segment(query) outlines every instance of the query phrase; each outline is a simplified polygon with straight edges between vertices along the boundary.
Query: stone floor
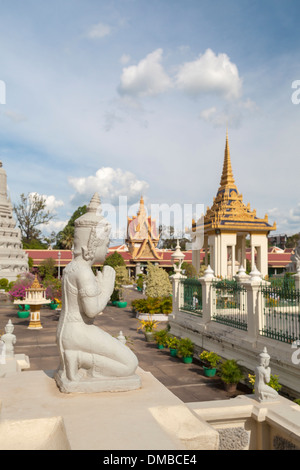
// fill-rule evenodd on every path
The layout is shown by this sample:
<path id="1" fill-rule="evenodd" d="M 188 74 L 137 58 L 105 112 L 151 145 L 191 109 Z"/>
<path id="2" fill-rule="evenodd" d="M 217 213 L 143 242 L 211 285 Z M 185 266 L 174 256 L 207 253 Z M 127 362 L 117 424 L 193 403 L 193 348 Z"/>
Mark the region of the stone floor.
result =
<path id="1" fill-rule="evenodd" d="M 132 299 L 143 295 L 132 289 L 125 289 L 125 299 L 129 302 L 126 308 L 107 306 L 102 315 L 96 318 L 95 322 L 99 327 L 116 337 L 121 330 L 127 338 L 127 343 L 139 359 L 139 365 L 143 370 L 148 371 L 179 398 L 185 403 L 201 401 L 228 399 L 238 394 L 242 394 L 249 391 L 238 390 L 234 395 L 225 391 L 222 383 L 218 377 L 208 378 L 204 376 L 200 363 L 195 359 L 192 364 L 185 364 L 178 358 L 171 357 L 167 349 L 161 350 L 157 349 L 156 344 L 147 342 L 142 332 L 137 330 L 138 321 L 132 312 L 130 303 Z M 58 351 L 55 338 L 58 321 L 59 313 L 48 308 L 41 308 L 41 320 L 43 328 L 39 330 L 28 330 L 29 319 L 18 318 L 16 306 L 2 302 L 0 306 L 0 334 L 10 318 L 14 326 L 14 333 L 17 339 L 15 347 L 15 353 L 22 353 L 29 356 L 30 364 L 30 370 L 53 370 L 57 368 L 59 362 Z"/>

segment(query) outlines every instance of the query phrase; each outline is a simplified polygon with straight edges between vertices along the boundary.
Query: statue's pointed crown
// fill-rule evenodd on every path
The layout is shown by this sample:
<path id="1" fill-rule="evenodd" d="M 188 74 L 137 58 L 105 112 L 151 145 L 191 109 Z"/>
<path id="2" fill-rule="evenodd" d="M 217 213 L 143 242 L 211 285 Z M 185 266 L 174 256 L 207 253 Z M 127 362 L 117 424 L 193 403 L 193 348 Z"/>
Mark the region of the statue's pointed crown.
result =
<path id="1" fill-rule="evenodd" d="M 102 214 L 101 201 L 98 193 L 95 193 L 91 199 L 89 204 L 87 208 L 87 212 L 75 220 L 75 227 L 89 227 L 96 226 L 103 218 Z"/>

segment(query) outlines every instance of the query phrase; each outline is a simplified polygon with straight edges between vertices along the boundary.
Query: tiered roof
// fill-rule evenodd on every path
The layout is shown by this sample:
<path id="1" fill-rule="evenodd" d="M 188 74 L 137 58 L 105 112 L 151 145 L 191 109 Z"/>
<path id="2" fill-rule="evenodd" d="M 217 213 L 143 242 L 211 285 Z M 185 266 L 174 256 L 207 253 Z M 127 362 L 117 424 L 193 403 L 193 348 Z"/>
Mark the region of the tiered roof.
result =
<path id="1" fill-rule="evenodd" d="M 132 218 L 128 217 L 127 234 L 126 242 L 130 253 L 131 253 L 132 259 L 139 261 L 145 260 L 149 260 L 154 258 L 158 260 L 162 258 L 156 248 L 159 240 L 159 235 L 157 234 L 156 221 L 147 216 L 143 197 L 141 197 L 139 211 L 137 212 L 137 216 L 133 216 Z"/>
<path id="2" fill-rule="evenodd" d="M 231 163 L 228 139 L 228 133 L 226 133 L 226 141 L 223 168 L 220 184 L 217 194 L 210 209 L 208 206 L 204 219 L 204 233 L 214 232 L 217 229 L 224 231 L 242 231 L 250 233 L 261 232 L 265 233 L 276 229 L 276 223 L 272 227 L 268 222 L 268 214 L 262 220 L 256 216 L 256 210 L 251 211 L 249 203 L 246 207 L 243 201 L 243 196 L 239 192 L 235 183 Z M 194 223 L 194 230 L 196 228 Z"/>

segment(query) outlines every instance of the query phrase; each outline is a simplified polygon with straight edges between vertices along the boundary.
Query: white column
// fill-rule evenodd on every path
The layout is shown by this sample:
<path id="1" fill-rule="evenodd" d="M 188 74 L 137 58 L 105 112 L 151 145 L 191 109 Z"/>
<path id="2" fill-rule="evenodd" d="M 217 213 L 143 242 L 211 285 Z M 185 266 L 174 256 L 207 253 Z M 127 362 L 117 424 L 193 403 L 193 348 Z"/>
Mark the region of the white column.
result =
<path id="1" fill-rule="evenodd" d="M 244 234 L 241 241 L 242 245 L 242 249 L 241 247 L 242 254 L 242 258 L 241 263 L 245 270 L 247 266 L 246 261 L 246 237 Z"/>
<path id="2" fill-rule="evenodd" d="M 202 306 L 203 308 L 202 319 L 204 323 L 211 321 L 212 312 L 213 304 L 212 306 L 213 301 L 212 292 L 212 283 L 215 278 L 214 275 L 213 271 L 209 265 L 208 267 L 200 281 L 202 285 Z"/>
<path id="3" fill-rule="evenodd" d="M 234 277 L 236 272 L 235 271 L 235 245 L 232 245 L 231 249 L 232 251 L 232 277 Z"/>
<path id="4" fill-rule="evenodd" d="M 266 281 L 262 281 L 261 274 L 256 268 L 251 271 L 249 280 L 241 284 L 246 288 L 247 294 L 247 316 L 248 324 L 247 335 L 250 340 L 251 341 L 255 342 L 259 336 L 259 333 L 263 326 L 263 312 L 262 303 L 261 284 L 266 284 Z"/>
<path id="5" fill-rule="evenodd" d="M 177 313 L 179 312 L 181 299 L 183 285 L 179 282 L 187 277 L 179 273 L 177 273 L 170 277 L 172 277 L 172 310 L 173 318 L 175 318 Z"/>

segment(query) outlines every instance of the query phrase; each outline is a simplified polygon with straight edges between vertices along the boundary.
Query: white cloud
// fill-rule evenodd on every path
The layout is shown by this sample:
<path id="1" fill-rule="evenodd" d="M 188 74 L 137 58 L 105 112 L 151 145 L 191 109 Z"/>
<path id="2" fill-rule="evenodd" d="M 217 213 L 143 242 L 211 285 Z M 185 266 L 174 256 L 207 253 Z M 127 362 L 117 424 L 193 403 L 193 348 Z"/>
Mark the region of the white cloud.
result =
<path id="1" fill-rule="evenodd" d="M 91 26 L 88 32 L 87 31 L 87 36 L 92 39 L 102 38 L 110 34 L 111 32 L 111 27 L 108 25 L 101 22 L 98 23 L 98 24 Z"/>
<path id="2" fill-rule="evenodd" d="M 45 209 L 52 213 L 56 214 L 56 209 L 60 207 L 64 206 L 64 202 L 61 200 L 57 200 L 54 195 L 46 196 L 48 195 L 41 195 L 35 192 L 31 192 L 28 197 L 36 195 L 40 197 L 43 197 L 45 202 Z"/>
<path id="3" fill-rule="evenodd" d="M 229 100 L 240 98 L 242 90 L 242 81 L 239 75 L 237 66 L 231 62 L 229 57 L 225 53 L 215 54 L 211 49 L 207 49 L 205 53 L 201 55 L 194 61 L 187 62 L 180 66 L 176 78 L 176 84 L 178 88 L 193 96 L 197 96 L 204 93 L 218 94 Z"/>
<path id="4" fill-rule="evenodd" d="M 134 97 L 153 96 L 157 95 L 166 91 L 172 86 L 171 80 L 164 70 L 161 64 L 163 51 L 162 49 L 158 49 L 149 54 L 136 65 L 134 65 L 124 68 L 122 72 L 119 88 L 119 93 L 122 95 L 129 95 Z"/>
<path id="5" fill-rule="evenodd" d="M 295 234 L 300 232 L 300 202 L 295 207 L 290 209 L 286 211 L 276 207 L 268 210 L 267 212 L 271 221 L 276 221 L 277 226 L 276 233 L 285 233 L 289 235 Z"/>
<path id="6" fill-rule="evenodd" d="M 140 180 L 131 172 L 109 167 L 103 167 L 96 171 L 95 175 L 91 175 L 86 177 L 76 178 L 69 178 L 70 185 L 75 189 L 77 194 L 73 195 L 72 200 L 77 201 L 84 199 L 80 196 L 84 196 L 85 200 L 89 199 L 93 193 L 98 192 L 101 198 L 104 198 L 112 203 L 117 203 L 120 196 L 126 196 L 129 201 L 139 198 L 146 192 L 149 186 L 147 182 Z"/>
<path id="7" fill-rule="evenodd" d="M 120 63 L 124 65 L 128 63 L 129 62 L 131 58 L 130 55 L 126 54 L 123 54 L 120 59 Z"/>
<path id="8" fill-rule="evenodd" d="M 23 122 L 21 121 L 26 121 L 27 119 L 24 115 L 18 112 L 12 110 L 8 110 L 4 112 L 4 115 L 12 121 L 16 123 Z"/>
<path id="9" fill-rule="evenodd" d="M 51 220 L 46 224 L 41 224 L 40 227 L 39 227 L 44 234 L 45 235 L 50 234 L 53 232 L 57 233 L 64 229 L 68 222 L 68 220 L 61 221 L 57 220 Z"/>
<path id="10" fill-rule="evenodd" d="M 246 117 L 258 112 L 259 110 L 258 106 L 252 100 L 248 99 L 244 101 L 240 100 L 235 101 L 231 103 L 227 103 L 220 111 L 215 106 L 205 109 L 200 112 L 199 118 L 204 121 L 213 124 L 214 127 L 227 127 L 225 126 L 236 127 L 240 125 L 242 118 Z"/>

